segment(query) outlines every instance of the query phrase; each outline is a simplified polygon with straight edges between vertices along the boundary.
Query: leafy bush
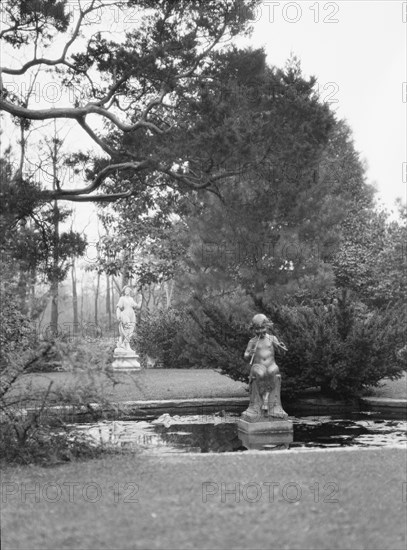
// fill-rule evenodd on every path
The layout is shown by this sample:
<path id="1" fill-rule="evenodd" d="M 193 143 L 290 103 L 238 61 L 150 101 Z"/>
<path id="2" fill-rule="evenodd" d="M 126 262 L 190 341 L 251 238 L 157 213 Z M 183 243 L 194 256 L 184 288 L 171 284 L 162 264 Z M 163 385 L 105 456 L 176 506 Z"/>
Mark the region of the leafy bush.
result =
<path id="1" fill-rule="evenodd" d="M 42 343 L 42 347 L 48 347 L 47 352 L 31 362 L 31 364 L 27 372 L 39 372 L 43 373 L 54 372 L 71 372 L 77 369 L 104 369 L 113 362 L 113 351 L 115 347 L 115 343 L 112 339 L 104 338 L 87 339 L 78 337 L 66 336 L 59 336 Z"/>
<path id="2" fill-rule="evenodd" d="M 22 426 L 19 422 L 15 421 L 0 424 L 0 462 L 11 464 L 23 464 L 36 463 L 44 465 L 48 465 L 80 459 L 98 458 L 105 450 L 102 446 L 96 446 L 85 434 L 76 434 L 72 436 L 63 424 L 59 429 L 53 428 L 42 423 L 27 434 L 23 433 Z"/>
<path id="3" fill-rule="evenodd" d="M 231 373 L 232 378 L 244 381 L 248 380 L 248 369 L 243 359 L 243 353 L 247 343 L 247 326 L 225 311 L 225 304 L 220 301 L 215 306 L 211 301 L 201 302 L 201 308 L 189 311 L 189 323 L 182 336 L 183 341 L 182 354 L 184 362 L 201 368 L 218 369 L 227 374 Z"/>
<path id="4" fill-rule="evenodd" d="M 137 349 L 142 357 L 150 356 L 154 358 L 166 368 L 178 368 L 189 367 L 192 365 L 183 363 L 181 359 L 182 351 L 182 334 L 184 333 L 188 320 L 184 311 L 171 308 L 166 310 L 159 310 L 151 314 L 146 314 L 137 327 L 132 339 L 132 347 Z"/>
<path id="5" fill-rule="evenodd" d="M 280 360 L 279 364 L 285 378 L 283 390 L 287 395 L 293 397 L 306 387 L 320 385 L 323 391 L 343 397 L 357 397 L 361 395 L 365 387 L 378 385 L 379 381 L 385 377 L 398 378 L 406 367 L 406 360 L 399 352 L 403 345 L 406 317 L 405 312 L 391 309 L 385 312 L 369 311 L 360 303 L 347 304 L 340 303 L 336 306 L 301 307 L 293 308 L 283 307 L 272 312 L 271 316 L 284 335 L 284 340 L 289 350 Z"/>
<path id="6" fill-rule="evenodd" d="M 225 372 L 232 371 L 239 379 L 244 380 L 248 379 L 247 367 L 243 361 L 243 352 L 247 343 L 247 327 L 225 312 L 224 304 L 216 306 L 211 302 L 207 301 L 193 307 L 187 306 L 158 311 L 141 322 L 136 331 L 135 339 L 138 350 L 143 355 L 153 356 L 166 368 L 205 368 L 220 369 Z"/>
<path id="7" fill-rule="evenodd" d="M 23 354 L 31 348 L 33 332 L 28 317 L 20 311 L 19 303 L 14 288 L 9 285 L 3 280 L 0 287 L 1 308 L 0 309 L 0 368 L 2 373 L 8 367 L 14 363 L 16 366 L 20 364 L 22 359 Z"/>
<path id="8" fill-rule="evenodd" d="M 14 381 L 0 398 L 0 460 L 11 462 L 45 464 L 97 456 L 107 450 L 96 445 L 91 439 L 71 431 L 64 421 L 64 411 L 59 418 L 57 410 L 50 413 L 48 407 L 55 405 L 69 406 L 70 415 L 75 416 L 75 411 L 83 413 L 85 411 L 95 421 L 103 417 L 104 411 L 112 410 L 112 404 L 106 396 L 112 382 L 116 382 L 112 374 L 108 373 L 108 380 L 100 379 L 96 370 L 85 370 L 82 375 L 73 377 L 63 386 L 59 386 L 51 380 L 47 385 L 40 383 L 47 378 L 33 376 L 19 384 L 20 377 Z"/>
<path id="9" fill-rule="evenodd" d="M 51 341 L 39 341 L 36 332 L 29 319 L 20 309 L 20 304 L 13 284 L 6 277 L 1 284 L 0 337 L 0 456 L 1 462 L 26 463 L 36 462 L 43 464 L 96 456 L 105 450 L 96 447 L 86 437 L 70 435 L 63 422 L 56 429 L 47 416 L 47 407 L 55 403 L 79 406 L 97 402 L 107 403 L 103 396 L 103 388 L 97 387 L 91 371 L 97 369 L 101 370 L 106 362 L 111 360 L 107 349 L 112 346 L 112 341 L 92 343 L 74 340 L 55 339 Z M 41 391 L 23 383 L 24 390 L 18 387 L 21 376 L 30 372 L 55 370 L 58 366 L 68 371 L 83 366 L 88 374 L 88 381 L 81 380 L 76 387 L 51 392 L 51 385 Z M 27 408 L 38 407 L 27 414 Z"/>
<path id="10" fill-rule="evenodd" d="M 302 306 L 292 307 L 283 306 L 264 313 L 274 322 L 274 334 L 285 343 L 288 351 L 277 355 L 276 360 L 282 375 L 282 392 L 286 398 L 293 398 L 306 388 L 317 385 L 313 375 L 314 359 L 317 348 L 316 337 L 317 327 L 315 311 L 311 308 Z"/>

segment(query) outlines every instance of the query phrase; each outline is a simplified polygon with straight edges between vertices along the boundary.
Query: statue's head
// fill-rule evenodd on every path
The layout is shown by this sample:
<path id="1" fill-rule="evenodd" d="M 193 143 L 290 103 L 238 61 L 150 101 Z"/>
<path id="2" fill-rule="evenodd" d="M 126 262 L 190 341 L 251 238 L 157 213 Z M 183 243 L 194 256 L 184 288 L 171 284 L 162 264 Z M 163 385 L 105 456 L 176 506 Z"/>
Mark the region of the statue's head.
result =
<path id="1" fill-rule="evenodd" d="M 126 295 L 126 296 L 130 295 L 132 290 L 130 286 L 124 286 L 122 290 L 122 295 Z"/>
<path id="2" fill-rule="evenodd" d="M 252 322 L 252 326 L 257 336 L 262 337 L 266 334 L 267 328 L 271 327 L 273 323 L 263 314 L 257 314 L 253 317 Z"/>

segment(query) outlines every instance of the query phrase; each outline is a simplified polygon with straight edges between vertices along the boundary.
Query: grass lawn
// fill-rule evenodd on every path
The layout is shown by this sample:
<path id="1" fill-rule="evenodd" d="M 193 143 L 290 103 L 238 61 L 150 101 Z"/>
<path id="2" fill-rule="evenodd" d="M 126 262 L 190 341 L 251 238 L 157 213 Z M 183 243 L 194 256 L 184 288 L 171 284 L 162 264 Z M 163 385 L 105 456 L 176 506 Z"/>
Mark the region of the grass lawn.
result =
<path id="1" fill-rule="evenodd" d="M 44 469 L 36 466 L 6 468 L 2 475 L 2 521 L 4 550 L 19 549 L 35 550 L 40 549 L 187 549 L 194 548 L 307 549 L 336 549 L 345 550 L 372 549 L 404 550 L 406 546 L 406 505 L 402 498 L 403 485 L 406 481 L 407 455 L 404 449 L 373 449 L 356 451 L 259 453 L 155 456 L 142 454 L 124 455 Z M 224 491 L 241 488 L 241 499 Z M 34 494 L 21 495 L 24 489 L 37 489 L 38 503 Z M 274 498 L 271 482 L 275 482 Z M 17 493 L 8 496 L 6 490 Z"/>
<path id="2" fill-rule="evenodd" d="M 50 383 L 53 382 L 52 390 L 82 388 L 86 387 L 99 391 L 107 399 L 114 401 L 184 399 L 199 398 L 224 397 L 248 397 L 247 384 L 234 381 L 230 378 L 211 370 L 203 369 L 148 369 L 133 373 L 117 373 L 113 375 L 92 371 L 78 371 L 74 373 L 59 372 L 59 373 L 30 374 L 22 376 L 14 386 L 10 393 L 11 398 L 28 391 L 30 395 L 46 391 Z"/>
<path id="3" fill-rule="evenodd" d="M 380 387 L 373 389 L 372 396 L 378 397 L 382 397 L 398 399 L 407 399 L 407 372 L 404 372 L 403 376 L 398 380 L 393 380 L 384 379 L 381 383 Z"/>

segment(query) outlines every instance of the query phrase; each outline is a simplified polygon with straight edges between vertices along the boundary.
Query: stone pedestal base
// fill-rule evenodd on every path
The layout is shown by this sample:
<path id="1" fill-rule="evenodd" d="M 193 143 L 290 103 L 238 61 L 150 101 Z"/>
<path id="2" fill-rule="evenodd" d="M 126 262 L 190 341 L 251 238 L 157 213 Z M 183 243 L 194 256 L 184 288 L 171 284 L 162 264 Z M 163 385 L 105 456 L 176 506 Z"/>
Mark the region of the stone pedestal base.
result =
<path id="1" fill-rule="evenodd" d="M 126 352 L 120 351 L 116 349 L 114 352 L 114 360 L 111 366 L 111 370 L 115 372 L 128 372 L 137 371 L 141 370 L 141 365 L 139 361 L 139 356 L 132 350 Z"/>
<path id="2" fill-rule="evenodd" d="M 271 420 L 255 422 L 248 422 L 242 419 L 238 419 L 237 424 L 238 430 L 248 434 L 272 434 L 288 432 L 293 432 L 293 422 L 289 420 Z"/>
<path id="3" fill-rule="evenodd" d="M 289 444 L 293 442 L 293 422 L 288 420 L 271 420 L 255 422 L 248 422 L 242 419 L 237 420 L 238 432 L 238 436 L 242 443 L 247 449 L 256 450 L 264 450 L 285 449 L 289 448 Z"/>

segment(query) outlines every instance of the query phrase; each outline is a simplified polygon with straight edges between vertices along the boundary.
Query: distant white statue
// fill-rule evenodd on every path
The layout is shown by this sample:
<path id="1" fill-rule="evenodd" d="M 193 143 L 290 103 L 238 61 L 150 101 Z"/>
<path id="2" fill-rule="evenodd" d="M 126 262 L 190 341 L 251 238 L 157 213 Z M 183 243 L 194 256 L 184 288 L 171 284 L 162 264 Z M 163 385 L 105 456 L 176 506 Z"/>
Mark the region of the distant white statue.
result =
<path id="1" fill-rule="evenodd" d="M 135 301 L 131 295 L 131 289 L 129 286 L 125 286 L 122 291 L 122 295 L 119 300 L 116 309 L 116 316 L 119 323 L 119 338 L 117 344 L 117 350 L 130 352 L 134 352 L 130 346 L 131 338 L 136 326 L 136 316 L 135 311 L 140 305 Z"/>

